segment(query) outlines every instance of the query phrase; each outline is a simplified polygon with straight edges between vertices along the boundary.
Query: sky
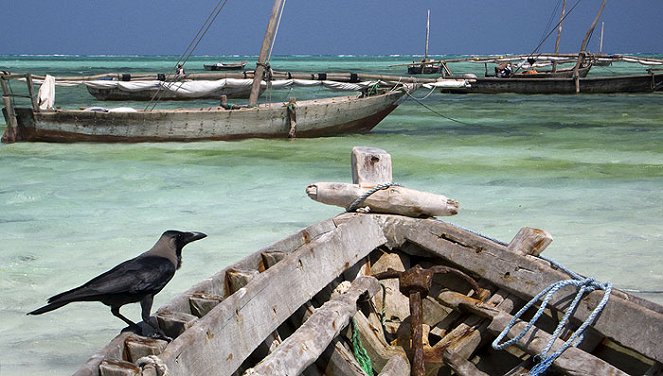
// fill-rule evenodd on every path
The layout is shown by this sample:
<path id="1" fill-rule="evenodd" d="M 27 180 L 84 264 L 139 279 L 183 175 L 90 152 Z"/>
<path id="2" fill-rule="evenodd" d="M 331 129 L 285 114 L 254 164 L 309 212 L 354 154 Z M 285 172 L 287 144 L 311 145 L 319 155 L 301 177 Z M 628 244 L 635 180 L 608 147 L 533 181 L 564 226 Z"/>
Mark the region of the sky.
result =
<path id="1" fill-rule="evenodd" d="M 287 0 L 273 53 L 277 55 L 415 55 L 424 53 L 426 11 L 431 10 L 429 54 L 483 54 L 532 53 L 558 21 L 560 0 L 512 0 L 508 2 L 492 0 Z M 0 55 L 20 54 L 37 55 L 182 55 L 219 0 L 3 0 L 0 22 Z M 605 24 L 604 53 L 663 53 L 663 0 L 609 0 L 602 17 Z M 273 2 L 269 0 L 228 0 L 217 18 L 195 50 L 194 55 L 258 55 Z M 585 34 L 598 10 L 601 0 L 581 0 L 564 22 L 560 52 L 573 52 L 578 50 Z M 554 32 L 542 45 L 541 53 L 554 50 Z M 588 47 L 590 51 L 598 51 L 600 25 Z M 567 0 L 567 10 L 574 6 L 578 0 Z"/>

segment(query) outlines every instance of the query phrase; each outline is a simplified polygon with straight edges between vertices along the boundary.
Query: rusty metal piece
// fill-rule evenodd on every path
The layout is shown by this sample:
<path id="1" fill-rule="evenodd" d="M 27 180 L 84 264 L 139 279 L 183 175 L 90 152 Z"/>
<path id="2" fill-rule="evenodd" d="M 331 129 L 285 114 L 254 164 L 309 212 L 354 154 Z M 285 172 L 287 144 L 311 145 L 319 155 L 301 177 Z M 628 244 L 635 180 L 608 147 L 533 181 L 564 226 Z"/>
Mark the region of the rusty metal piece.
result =
<path id="1" fill-rule="evenodd" d="M 399 280 L 399 290 L 406 295 L 410 295 L 415 292 L 420 293 L 422 299 L 427 296 L 432 285 L 433 274 L 434 272 L 430 269 L 423 269 L 421 266 L 417 265 L 402 273 Z"/>
<path id="2" fill-rule="evenodd" d="M 411 347 L 413 351 L 412 362 L 411 375 L 416 376 L 425 376 L 425 367 L 423 341 L 423 332 L 422 328 L 423 314 L 422 300 L 428 295 L 431 288 L 434 274 L 452 273 L 458 276 L 472 286 L 472 287 L 477 294 L 482 290 L 474 279 L 460 270 L 451 267 L 441 266 L 435 266 L 425 269 L 417 265 L 403 272 L 397 271 L 391 268 L 384 272 L 378 273 L 373 276 L 378 279 L 399 278 L 399 291 L 409 298 L 411 338 Z"/>
<path id="3" fill-rule="evenodd" d="M 475 279 L 463 272 L 455 268 L 438 265 L 439 266 L 434 266 L 428 269 L 432 270 L 434 274 L 440 274 L 449 273 L 454 274 L 458 276 L 472 286 L 476 294 L 479 294 L 482 290 Z"/>

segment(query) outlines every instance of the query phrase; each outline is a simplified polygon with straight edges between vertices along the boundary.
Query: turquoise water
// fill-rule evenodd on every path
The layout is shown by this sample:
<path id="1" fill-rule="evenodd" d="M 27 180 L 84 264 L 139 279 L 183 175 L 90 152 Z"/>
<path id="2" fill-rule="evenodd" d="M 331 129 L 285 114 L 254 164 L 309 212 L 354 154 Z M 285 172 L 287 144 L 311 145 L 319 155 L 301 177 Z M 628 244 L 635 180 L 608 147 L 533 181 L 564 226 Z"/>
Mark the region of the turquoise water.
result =
<path id="1" fill-rule="evenodd" d="M 2 237 L 0 263 L 0 376 L 69 374 L 125 326 L 100 303 L 75 303 L 40 317 L 24 314 L 42 305 L 49 296 L 81 284 L 118 263 L 148 249 L 165 229 L 201 230 L 210 236 L 185 248 L 183 267 L 155 301 L 155 308 L 198 281 L 246 255 L 301 228 L 339 213 L 342 209 L 319 204 L 306 197 L 305 186 L 316 181 L 350 181 L 350 150 L 358 144 L 383 148 L 393 156 L 394 180 L 408 187 L 446 195 L 460 201 L 460 214 L 445 219 L 508 242 L 524 225 L 549 230 L 555 240 L 544 254 L 583 274 L 614 283 L 617 287 L 647 292 L 637 294 L 663 304 L 663 93 L 640 95 L 550 96 L 432 94 L 424 99 L 406 101 L 370 134 L 314 139 L 120 145 L 28 143 L 0 146 L 0 233 Z M 171 57 L 0 57 L 0 69 L 58 74 L 158 71 L 171 69 Z M 388 73 L 405 70 L 389 65 L 408 62 L 417 57 L 303 57 L 276 58 L 272 65 L 295 71 L 378 70 Z M 67 107 L 93 103 L 83 89 L 58 89 L 56 104 Z M 187 64 L 189 73 L 215 61 L 247 60 L 252 57 L 198 57 Z M 273 92 L 274 99 L 324 95 L 318 89 L 292 93 Z M 122 312 L 136 320 L 141 316 L 137 304 L 125 307 Z M 636 69 L 618 65 L 608 69 L 617 73 Z M 459 67 L 481 73 L 484 66 L 468 65 Z M 429 92 L 420 90 L 413 96 L 423 99 Z"/>

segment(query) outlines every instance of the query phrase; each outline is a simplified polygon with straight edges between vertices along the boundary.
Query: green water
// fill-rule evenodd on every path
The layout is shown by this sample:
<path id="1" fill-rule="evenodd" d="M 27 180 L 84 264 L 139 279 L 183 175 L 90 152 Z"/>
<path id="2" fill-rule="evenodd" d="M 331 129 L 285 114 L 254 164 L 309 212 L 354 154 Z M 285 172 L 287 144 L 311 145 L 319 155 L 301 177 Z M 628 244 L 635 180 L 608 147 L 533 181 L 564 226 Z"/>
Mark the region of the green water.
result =
<path id="1" fill-rule="evenodd" d="M 406 101 L 369 134 L 315 139 L 149 144 L 55 144 L 31 143 L 0 145 L 0 297 L 0 376 L 70 374 L 95 351 L 104 346 L 124 325 L 100 303 L 76 303 L 42 316 L 25 316 L 26 312 L 41 306 L 49 296 L 80 284 L 120 262 L 148 249 L 165 229 L 201 230 L 210 236 L 185 248 L 183 267 L 155 301 L 155 307 L 232 262 L 303 227 L 339 213 L 342 209 L 319 204 L 306 197 L 305 186 L 316 181 L 350 182 L 350 148 L 361 145 L 383 148 L 393 156 L 394 180 L 410 188 L 442 194 L 461 201 L 460 214 L 444 219 L 508 242 L 524 225 L 549 230 L 555 240 L 544 254 L 585 275 L 614 283 L 616 287 L 646 291 L 640 296 L 663 303 L 663 94 L 568 96 L 473 95 L 456 96 L 433 94 L 423 99 Z M 173 65 L 168 57 L 0 57 L 0 69 L 58 74 L 87 74 L 111 71 L 130 72 L 167 70 Z M 289 70 L 380 70 L 387 73 L 405 70 L 388 65 L 411 62 L 412 57 L 281 57 L 274 61 Z M 96 105 L 82 89 L 58 89 L 55 104 L 65 106 Z M 187 64 L 189 73 L 202 68 L 202 64 L 234 59 L 198 57 Z M 325 95 L 316 91 L 272 93 L 273 98 Z M 139 319 L 139 307 L 127 306 L 122 311 L 130 318 Z M 616 66 L 608 69 L 619 73 L 633 68 Z M 413 95 L 422 99 L 429 93 L 422 89 Z M 479 74 L 484 66 L 466 66 Z"/>

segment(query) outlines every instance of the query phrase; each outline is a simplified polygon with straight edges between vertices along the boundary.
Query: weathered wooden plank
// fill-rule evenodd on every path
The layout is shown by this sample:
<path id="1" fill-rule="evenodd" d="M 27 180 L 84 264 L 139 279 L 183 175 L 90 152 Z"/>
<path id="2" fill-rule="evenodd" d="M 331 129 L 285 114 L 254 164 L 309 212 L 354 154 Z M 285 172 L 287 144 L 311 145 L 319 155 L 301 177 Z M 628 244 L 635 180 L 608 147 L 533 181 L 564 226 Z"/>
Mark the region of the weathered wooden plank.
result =
<path id="1" fill-rule="evenodd" d="M 356 215 L 355 220 L 339 226 L 336 230 L 327 233 L 305 245 L 280 262 L 254 278 L 249 285 L 224 300 L 192 327 L 173 341 L 160 356 L 172 374 L 189 376 L 214 374 L 219 375 L 231 374 L 254 349 L 273 331 L 303 304 L 311 298 L 350 265 L 354 264 L 386 241 L 380 229 L 370 216 Z"/>
<path id="2" fill-rule="evenodd" d="M 544 230 L 536 229 L 523 226 L 509 244 L 507 248 L 509 251 L 523 255 L 528 254 L 538 256 L 553 240 L 552 236 Z"/>
<path id="3" fill-rule="evenodd" d="M 364 200 L 360 207 L 369 207 L 372 213 L 398 214 L 413 217 L 447 216 L 458 214 L 459 206 L 457 201 L 442 195 L 419 191 L 399 186 L 391 186 L 385 189 L 378 190 Z M 354 201 L 368 192 L 369 188 L 362 187 L 357 184 L 324 182 L 318 182 L 308 186 L 305 190 L 311 199 L 323 203 L 337 206 L 348 209 Z"/>
<path id="4" fill-rule="evenodd" d="M 168 343 L 167 341 L 154 338 L 143 337 L 141 336 L 133 335 L 128 337 L 125 343 L 128 361 L 136 363 L 135 362 L 139 359 L 145 356 L 154 355 L 158 355 L 164 350 Z"/>
<path id="5" fill-rule="evenodd" d="M 435 220 L 418 220 L 402 217 L 392 217 L 400 224 L 392 227 L 402 232 L 399 237 L 404 238 L 461 267 L 492 282 L 497 286 L 528 300 L 553 283 L 571 278 L 564 273 L 547 266 L 542 260 L 529 256 L 525 256 L 507 251 L 505 246 L 447 223 Z M 613 338 L 621 344 L 658 361 L 663 360 L 663 346 L 660 346 L 660 340 L 663 336 L 663 314 L 660 309 L 655 311 L 637 304 L 633 302 L 630 295 L 614 289 L 605 308 L 592 326 L 603 335 Z M 595 291 L 585 297 L 573 316 L 577 320 L 585 320 L 603 296 L 603 291 Z M 570 288 L 560 290 L 549 303 L 558 309 L 565 307 L 570 295 L 575 295 L 575 291 Z"/>
<path id="6" fill-rule="evenodd" d="M 246 269 L 260 269 L 263 262 L 261 253 L 278 252 L 290 253 L 309 243 L 320 236 L 334 230 L 337 227 L 332 218 L 324 221 L 311 225 L 301 230 L 258 251 L 247 256 L 238 262 L 221 270 L 210 277 L 193 286 L 185 292 L 175 297 L 170 301 L 158 309 L 157 313 L 163 311 L 192 313 L 190 309 L 190 297 L 200 293 L 222 296 L 227 296 L 226 285 L 225 280 L 227 271 L 233 268 Z"/>
<path id="7" fill-rule="evenodd" d="M 314 312 L 308 320 L 279 346 L 276 350 L 252 369 L 247 371 L 245 375 L 265 376 L 278 375 L 296 375 L 301 373 L 305 368 L 314 363 L 340 331 L 348 325 L 352 317 L 357 311 L 357 300 L 367 292 L 371 297 L 380 290 L 379 282 L 374 277 L 358 277 L 348 291 L 324 304 Z"/>
<path id="8" fill-rule="evenodd" d="M 373 187 L 380 184 L 392 182 L 392 166 L 391 157 L 389 153 L 382 149 L 371 147 L 353 147 L 351 160 L 352 172 L 352 178 L 353 184 L 357 184 L 361 187 Z"/>
<path id="9" fill-rule="evenodd" d="M 125 340 L 135 334 L 128 332 L 123 332 L 110 341 L 107 345 L 89 358 L 72 376 L 96 376 L 100 374 L 99 367 L 104 359 L 122 360 L 125 348 Z"/>
<path id="10" fill-rule="evenodd" d="M 140 376 L 141 372 L 140 368 L 134 364 L 129 362 L 118 360 L 106 359 L 108 360 L 103 360 L 99 366 L 99 374 L 102 376 Z"/>
<path id="11" fill-rule="evenodd" d="M 363 370 L 354 357 L 351 351 L 346 348 L 341 342 L 340 337 L 336 337 L 330 346 L 323 353 L 318 360 L 318 366 L 326 376 L 365 376 Z"/>
<path id="12" fill-rule="evenodd" d="M 190 311 L 194 316 L 201 317 L 208 313 L 212 309 L 223 300 L 223 296 L 208 294 L 202 292 L 198 292 L 193 294 L 189 299 L 190 307 Z"/>
<path id="13" fill-rule="evenodd" d="M 378 376 L 410 376 L 410 365 L 408 360 L 404 353 L 395 355 L 390 358 L 380 372 Z"/>
<path id="14" fill-rule="evenodd" d="M 407 355 L 402 347 L 389 345 L 386 341 L 384 337 L 380 335 L 381 329 L 371 324 L 371 321 L 361 312 L 357 312 L 354 318 L 354 323 L 358 331 L 362 344 L 372 361 L 374 370 L 382 370 L 392 357 L 399 356 L 407 358 Z M 348 332 L 345 334 L 348 339 L 351 339 L 352 333 Z"/>
<path id="15" fill-rule="evenodd" d="M 458 373 L 471 375 L 478 371 L 473 370 L 473 365 L 467 362 L 476 349 L 485 345 L 489 340 L 490 335 L 486 330 L 491 321 L 472 314 L 453 329 L 432 348 L 427 354 L 427 361 L 434 364 L 429 364 L 429 368 L 442 360 L 449 365 Z M 508 251 L 520 254 L 540 254 L 552 241 L 552 237 L 545 231 L 526 227 L 520 230 L 507 247 Z M 497 307 L 501 310 L 510 313 L 514 309 L 515 301 L 521 302 L 518 298 L 506 291 L 500 289 L 494 293 L 486 303 L 489 307 Z M 455 362 L 460 369 L 456 370 L 450 362 Z M 453 354 L 453 358 L 447 359 L 447 353 Z M 444 354 L 439 354 L 442 348 Z"/>
<path id="16" fill-rule="evenodd" d="M 571 347 L 566 350 L 554 361 L 554 365 L 570 375 L 577 376 L 603 375 L 624 376 L 628 375 L 612 365 L 577 348 Z M 491 322 L 487 329 L 497 336 L 509 323 L 513 317 L 512 315 L 485 305 L 479 301 L 475 300 L 454 292 L 443 292 L 438 297 L 446 304 L 479 315 L 490 318 Z M 543 330 L 530 330 L 525 336 L 518 341 L 518 347 L 533 355 L 539 354 L 545 347 L 550 340 L 552 336 Z M 524 329 L 527 323 L 519 320 L 511 329 L 507 335 L 510 340 Z M 563 340 L 556 339 L 551 350 L 552 353 L 563 345 Z"/>
<path id="17" fill-rule="evenodd" d="M 488 376 L 488 374 L 481 371 L 472 363 L 459 354 L 452 351 L 444 351 L 443 358 L 445 362 L 457 375 L 462 376 Z"/>

